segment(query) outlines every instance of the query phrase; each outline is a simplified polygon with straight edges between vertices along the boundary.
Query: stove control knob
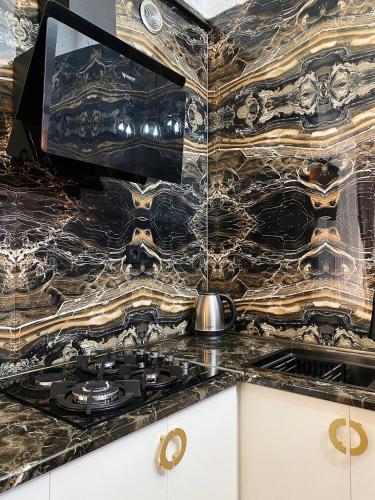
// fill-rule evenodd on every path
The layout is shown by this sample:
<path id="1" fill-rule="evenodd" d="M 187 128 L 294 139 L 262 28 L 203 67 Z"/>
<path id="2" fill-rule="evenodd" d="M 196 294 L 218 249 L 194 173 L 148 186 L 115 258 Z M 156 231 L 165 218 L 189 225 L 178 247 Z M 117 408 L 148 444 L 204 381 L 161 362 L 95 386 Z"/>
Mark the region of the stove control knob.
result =
<path id="1" fill-rule="evenodd" d="M 165 356 L 165 360 L 169 363 L 173 363 L 174 361 L 174 355 L 172 354 L 168 354 Z"/>
<path id="2" fill-rule="evenodd" d="M 150 356 L 152 357 L 150 358 L 157 359 L 160 357 L 160 352 L 156 351 L 151 351 Z"/>
<path id="3" fill-rule="evenodd" d="M 183 361 L 181 361 L 180 366 L 185 370 L 189 370 L 190 366 L 190 362 L 185 360 Z"/>

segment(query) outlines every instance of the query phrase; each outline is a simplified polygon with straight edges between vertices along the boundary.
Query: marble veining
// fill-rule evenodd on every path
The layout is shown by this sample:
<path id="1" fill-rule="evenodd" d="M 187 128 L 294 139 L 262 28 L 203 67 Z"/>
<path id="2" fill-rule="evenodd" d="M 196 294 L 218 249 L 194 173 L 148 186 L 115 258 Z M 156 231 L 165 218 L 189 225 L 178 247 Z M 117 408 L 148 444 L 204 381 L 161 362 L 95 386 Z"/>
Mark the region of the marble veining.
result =
<path id="1" fill-rule="evenodd" d="M 245 334 L 235 334 L 229 333 L 215 341 L 207 340 L 196 335 L 189 335 L 176 339 L 169 339 L 157 344 L 152 349 L 156 348 L 163 354 L 173 353 L 177 359 L 188 360 L 194 363 L 201 364 L 239 373 L 243 373 L 246 367 L 253 361 L 259 357 L 273 352 L 284 347 L 284 344 L 275 340 L 266 340 L 262 338 L 258 338 Z"/>
<path id="2" fill-rule="evenodd" d="M 273 338 L 256 337 L 245 334 L 230 333 L 225 335 L 217 341 L 210 341 L 204 340 L 197 336 L 190 336 L 179 339 L 172 339 L 160 343 L 158 348 L 164 353 L 173 352 L 177 358 L 189 360 L 191 362 L 225 370 L 231 373 L 237 373 L 240 377 L 239 381 L 250 383 L 287 391 L 371 410 L 375 410 L 375 391 L 364 389 L 340 383 L 330 382 L 257 368 L 250 366 L 260 357 L 296 344 L 294 338 L 277 340 Z M 352 345 L 341 344 L 341 347 L 330 347 L 338 355 L 343 354 L 352 356 L 355 363 L 358 352 L 352 350 Z M 324 347 L 304 342 L 304 348 L 324 351 Z M 374 352 L 369 355 L 373 357 L 375 362 Z"/>
<path id="3" fill-rule="evenodd" d="M 373 107 L 374 103 L 374 53 L 375 13 L 373 3 L 365 0 L 351 2 L 331 1 L 270 0 L 245 2 L 212 19 L 214 27 L 209 40 L 209 281 L 211 288 L 229 291 L 236 299 L 240 314 L 239 329 L 246 330 L 248 324 L 256 324 L 256 334 L 300 339 L 327 345 L 348 345 L 361 348 L 375 348 L 374 341 L 367 338 L 372 309 L 374 282 L 374 226 L 375 200 Z"/>
<path id="4" fill-rule="evenodd" d="M 107 423 L 85 431 L 80 430 L 62 421 L 58 420 L 32 408 L 21 405 L 11 400 L 4 395 L 0 395 L 0 440 L 1 446 L 0 491 L 3 492 L 99 448 L 103 446 L 198 402 L 236 384 L 239 376 L 225 374 L 208 382 L 187 390 L 158 402 L 149 404 L 141 409 L 121 416 Z"/>
<path id="5" fill-rule="evenodd" d="M 157 402 L 147 405 L 138 411 L 126 414 L 97 427 L 83 431 L 41 412 L 13 401 L 4 395 L 0 395 L 0 436 L 1 450 L 0 491 L 5 491 L 60 466 L 146 426 L 241 382 L 255 384 L 367 409 L 375 411 L 375 392 L 332 382 L 327 382 L 254 368 L 251 365 L 256 359 L 291 345 L 289 341 L 255 337 L 245 334 L 230 333 L 225 335 L 218 341 L 208 341 L 196 336 L 187 336 L 180 338 L 171 338 L 154 344 L 152 348 L 163 353 L 173 353 L 176 360 L 185 360 L 210 367 L 215 375 L 220 369 L 221 375 L 209 381 Z M 348 349 L 334 348 L 337 353 L 343 352 L 355 357 L 356 353 Z M 309 346 L 316 349 L 314 345 Z"/>
<path id="6" fill-rule="evenodd" d="M 139 343 L 152 342 L 189 332 L 196 293 L 207 284 L 235 296 L 239 312 L 238 329 L 254 335 L 362 349 L 374 349 L 374 341 L 367 338 L 374 284 L 374 144 L 373 117 L 375 56 L 373 39 L 375 11 L 369 0 L 340 1 L 252 0 L 238 2 L 212 19 L 213 29 L 209 35 L 171 1 L 156 0 L 164 18 L 164 28 L 157 38 L 147 31 L 139 17 L 139 0 L 116 1 L 117 36 L 187 77 L 187 96 L 183 174 L 180 186 L 151 180 L 144 187 L 129 183 L 114 175 L 93 176 L 91 171 L 71 172 L 68 163 L 61 172 L 28 162 L 15 163 L 4 152 L 12 125 L 13 59 L 33 45 L 38 25 L 38 2 L 6 0 L 1 4 L 0 37 L 0 104 L 0 294 L 0 352 L 2 377 L 44 363 L 67 361 L 78 352 L 106 348 L 122 348 Z M 142 254 L 138 264 L 129 262 L 126 246 L 137 245 Z"/>
<path id="7" fill-rule="evenodd" d="M 74 173 L 67 162 L 63 169 L 57 170 L 26 161 L 17 164 L 4 152 L 12 125 L 13 58 L 33 46 L 38 26 L 39 2 L 28 0 L 5 0 L 0 7 L 0 57 L 3 62 L 0 72 L 0 194 L 0 359 L 4 362 L 0 369 L 0 377 L 41 364 L 66 361 L 79 352 L 97 348 L 122 348 L 186 333 L 190 323 L 197 289 L 205 284 L 207 269 L 207 33 L 173 3 L 156 0 L 164 19 L 163 31 L 156 37 L 150 34 L 140 21 L 138 0 L 118 0 L 116 4 L 117 36 L 186 77 L 187 98 L 182 183 L 177 185 L 151 179 L 143 186 L 127 182 L 113 172 L 96 174 L 88 168 Z M 129 244 L 140 249 L 139 263 L 131 262 L 126 252 Z"/>

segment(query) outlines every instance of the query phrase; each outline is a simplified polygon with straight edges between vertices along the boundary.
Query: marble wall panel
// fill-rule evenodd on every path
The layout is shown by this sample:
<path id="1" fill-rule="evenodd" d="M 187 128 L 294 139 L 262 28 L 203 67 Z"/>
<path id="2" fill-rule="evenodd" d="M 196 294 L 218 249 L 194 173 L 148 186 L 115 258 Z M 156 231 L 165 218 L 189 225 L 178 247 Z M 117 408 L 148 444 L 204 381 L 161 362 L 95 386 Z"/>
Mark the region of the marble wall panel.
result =
<path id="1" fill-rule="evenodd" d="M 36 2 L 31 0 L 4 0 L 0 5 L 0 324 L 2 325 L 0 335 L 0 342 L 10 360 L 15 356 L 12 347 L 16 341 L 16 321 L 15 292 L 18 285 L 16 238 L 17 232 L 17 177 L 15 169 L 5 151 L 12 125 L 13 107 L 13 63 L 14 57 L 31 46 L 36 33 Z"/>
<path id="2" fill-rule="evenodd" d="M 0 60 L 4 61 L 0 75 L 0 99 L 8 104 L 0 120 L 1 144 L 0 197 L 0 284 L 1 288 L 0 323 L 1 376 L 42 363 L 48 364 L 68 359 L 75 354 L 100 349 L 116 348 L 185 333 L 189 324 L 197 288 L 205 285 L 207 266 L 207 33 L 177 9 L 176 4 L 156 0 L 164 18 L 164 28 L 157 37 L 149 33 L 140 21 L 138 0 L 117 0 L 117 36 L 187 77 L 188 96 L 183 176 L 180 186 L 150 179 L 145 186 L 125 182 L 120 176 L 97 176 L 89 171 L 71 172 L 68 160 L 63 170 L 57 171 L 34 164 L 13 165 L 5 150 L 8 133 L 12 123 L 12 59 L 32 45 L 37 29 L 38 5 L 30 0 L 6 0 L 0 23 Z M 129 244 L 141 246 L 141 261 L 137 264 L 129 264 L 126 249 Z M 5 26 L 2 19 L 10 19 Z"/>
<path id="3" fill-rule="evenodd" d="M 255 0 L 236 7 L 215 18 L 209 45 L 209 98 L 210 108 L 209 153 L 209 264 L 210 286 L 231 292 L 236 297 L 240 315 L 239 327 L 260 335 L 283 336 L 319 343 L 374 348 L 375 344 L 368 336 L 375 276 L 374 272 L 375 138 L 373 126 L 375 98 L 375 10 L 373 2 L 362 0 L 349 2 L 334 0 L 268 0 L 260 2 Z"/>

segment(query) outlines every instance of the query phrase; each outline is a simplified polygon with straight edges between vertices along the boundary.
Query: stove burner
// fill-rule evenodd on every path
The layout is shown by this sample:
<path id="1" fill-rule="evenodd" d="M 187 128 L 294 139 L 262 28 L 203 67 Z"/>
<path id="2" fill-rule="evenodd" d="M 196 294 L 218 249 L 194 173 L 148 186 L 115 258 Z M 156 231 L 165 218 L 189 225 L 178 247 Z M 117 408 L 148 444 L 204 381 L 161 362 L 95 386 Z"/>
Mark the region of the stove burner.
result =
<path id="1" fill-rule="evenodd" d="M 163 354 L 155 350 L 152 355 L 149 351 L 138 347 L 138 350 L 121 352 L 105 352 L 100 355 L 80 356 L 73 362 L 63 366 L 55 366 L 22 375 L 19 379 L 8 381 L 2 390 L 7 394 L 22 402 L 42 410 L 55 417 L 60 418 L 82 429 L 86 429 L 107 421 L 120 414 L 139 409 L 146 404 L 151 403 L 178 392 L 184 388 L 191 387 L 217 375 L 198 365 L 184 361 L 176 360 L 172 353 Z"/>
<path id="2" fill-rule="evenodd" d="M 109 359 L 101 361 L 99 360 L 93 363 L 92 364 L 92 365 L 95 369 L 99 371 L 102 367 L 105 370 L 110 370 L 114 368 L 116 364 L 116 361 L 113 359 Z"/>
<path id="3" fill-rule="evenodd" d="M 38 386 L 43 389 L 49 389 L 53 383 L 58 382 L 63 382 L 64 380 L 64 375 L 62 371 L 60 372 L 61 371 L 57 372 L 42 372 L 37 374 L 35 378 L 36 384 Z"/>
<path id="4" fill-rule="evenodd" d="M 73 413 L 86 413 L 86 415 L 110 412 L 122 408 L 132 402 L 134 398 L 141 398 L 141 390 L 139 381 L 132 381 L 114 382 L 106 380 L 100 380 L 96 379 L 82 382 L 73 386 L 65 383 L 59 383 L 53 384 L 50 394 L 50 400 L 56 403 L 58 407 Z"/>
<path id="5" fill-rule="evenodd" d="M 59 382 L 69 382 L 73 383 L 79 381 L 75 379 L 73 371 L 70 367 L 64 367 L 58 368 L 47 369 L 34 373 L 27 374 L 26 376 L 22 377 L 20 384 L 23 390 L 35 392 L 35 397 L 43 397 L 43 394 L 48 393 L 53 384 Z"/>
<path id="6" fill-rule="evenodd" d="M 130 374 L 130 379 L 137 379 L 141 381 L 143 387 L 147 390 L 158 390 L 166 388 L 180 381 L 182 379 L 180 378 L 181 370 L 177 367 L 171 367 L 171 369 L 168 367 L 164 368 L 147 368 L 143 370 L 138 370 Z M 173 368 L 177 368 L 179 377 L 176 375 L 172 369 Z"/>
<path id="7" fill-rule="evenodd" d="M 91 359 L 83 356 L 77 359 L 77 363 L 79 370 L 85 374 L 86 378 L 93 377 L 102 379 L 103 378 L 109 378 L 113 380 L 119 378 L 119 373 L 123 366 L 136 366 L 136 360 L 134 355 L 127 355 L 119 356 L 108 354 L 108 355 L 99 357 L 95 359 Z"/>
<path id="8" fill-rule="evenodd" d="M 158 379 L 158 373 L 154 372 L 149 372 L 151 373 L 146 373 L 146 382 L 149 383 L 155 383 Z"/>
<path id="9" fill-rule="evenodd" d="M 109 381 L 97 380 L 91 380 L 75 385 L 72 390 L 72 402 L 82 404 L 87 404 L 91 397 L 94 402 L 104 404 L 109 403 L 113 401 L 118 398 L 119 390 L 119 385 Z"/>

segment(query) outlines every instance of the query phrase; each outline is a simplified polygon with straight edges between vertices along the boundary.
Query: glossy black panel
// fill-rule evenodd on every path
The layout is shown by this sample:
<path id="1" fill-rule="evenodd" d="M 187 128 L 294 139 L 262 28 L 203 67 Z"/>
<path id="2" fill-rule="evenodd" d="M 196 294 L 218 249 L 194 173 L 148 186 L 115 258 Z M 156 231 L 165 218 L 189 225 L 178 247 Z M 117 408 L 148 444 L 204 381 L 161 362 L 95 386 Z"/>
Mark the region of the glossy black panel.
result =
<path id="1" fill-rule="evenodd" d="M 6 151 L 15 158 L 29 158 L 29 150 L 40 163 L 59 167 L 64 164 L 64 158 L 70 159 L 78 170 L 85 163 L 98 166 L 116 169 L 129 174 L 126 180 L 144 182 L 146 176 L 178 183 L 181 179 L 186 93 L 182 88 L 185 82 L 184 77 L 58 4 L 51 1 L 46 4 L 16 115 L 16 123 Z"/>
<path id="2" fill-rule="evenodd" d="M 42 132 L 42 148 L 45 153 L 161 179 L 178 182 L 181 174 L 185 115 L 186 92 L 173 82 L 86 36 L 51 17 L 47 20 L 47 37 Z"/>

